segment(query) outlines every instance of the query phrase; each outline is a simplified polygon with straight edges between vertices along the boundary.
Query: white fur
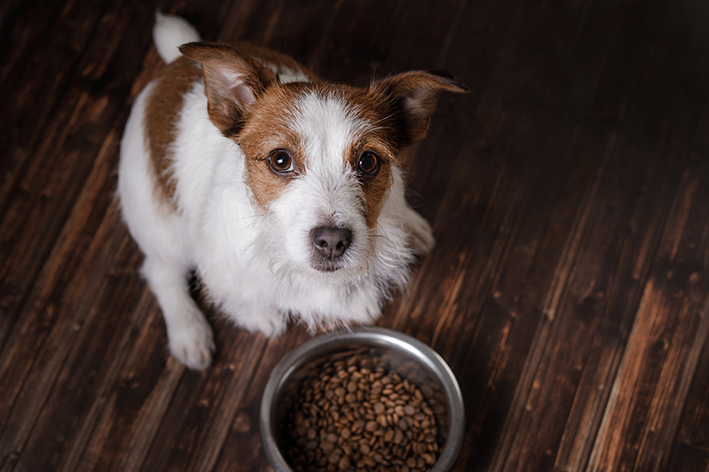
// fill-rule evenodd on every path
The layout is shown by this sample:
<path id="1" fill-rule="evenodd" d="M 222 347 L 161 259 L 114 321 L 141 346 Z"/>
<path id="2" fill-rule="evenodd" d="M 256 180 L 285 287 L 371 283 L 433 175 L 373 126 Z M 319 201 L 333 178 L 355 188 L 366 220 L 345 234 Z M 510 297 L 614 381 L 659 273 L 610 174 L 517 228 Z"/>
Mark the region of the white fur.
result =
<path id="1" fill-rule="evenodd" d="M 164 311 L 171 353 L 190 368 L 203 369 L 209 365 L 214 345 L 210 327 L 189 295 L 186 278 L 190 270 L 196 270 L 212 302 L 239 326 L 271 336 L 284 332 L 290 317 L 311 327 L 352 323 L 371 323 L 380 316 L 382 305 L 392 289 L 406 286 L 414 254 L 428 251 L 434 243 L 429 225 L 405 203 L 403 173 L 394 166 L 391 188 L 376 225 L 371 231 L 364 222 L 362 188 L 354 172 L 342 157 L 347 145 L 372 126 L 357 118 L 357 113 L 336 96 L 319 97 L 311 93 L 302 96 L 291 126 L 303 138 L 309 162 L 303 176 L 293 180 L 265 213 L 253 205 L 249 187 L 245 186 L 243 153 L 235 143 L 222 135 L 209 119 L 203 82 L 197 82 L 185 97 L 172 154 L 176 191 L 173 212 L 156 198 L 143 124 L 146 100 L 154 85 L 149 85 L 135 101 L 121 145 L 118 189 L 125 221 L 146 257 L 143 272 Z M 351 227 L 353 238 L 342 269 L 332 272 L 320 272 L 309 264 L 311 248 L 310 229 L 328 223 Z M 156 38 L 166 39 L 164 17 L 156 26 Z M 295 80 L 291 71 L 280 71 L 281 80 Z"/>
<path id="2" fill-rule="evenodd" d="M 196 29 L 181 17 L 163 14 L 157 10 L 156 15 L 156 21 L 153 30 L 154 41 L 158 52 L 165 63 L 169 63 L 178 58 L 181 54 L 178 48 L 182 44 L 199 41 L 200 37 Z"/>

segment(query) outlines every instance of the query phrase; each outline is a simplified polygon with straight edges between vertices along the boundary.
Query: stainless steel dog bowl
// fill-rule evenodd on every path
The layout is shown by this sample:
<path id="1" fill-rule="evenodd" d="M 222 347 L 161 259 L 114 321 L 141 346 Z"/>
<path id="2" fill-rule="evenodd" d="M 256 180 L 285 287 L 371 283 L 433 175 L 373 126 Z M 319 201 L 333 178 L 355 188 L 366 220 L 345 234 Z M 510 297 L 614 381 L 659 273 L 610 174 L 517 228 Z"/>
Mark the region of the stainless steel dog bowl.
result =
<path id="1" fill-rule="evenodd" d="M 272 372 L 263 393 L 260 410 L 260 431 L 265 454 L 276 472 L 292 472 L 282 452 L 286 416 L 292 407 L 294 395 L 299 389 L 304 378 L 334 357 L 346 356 L 350 353 L 366 351 L 368 356 L 379 358 L 388 370 L 396 373 L 419 386 L 436 417 L 442 449 L 438 459 L 432 468 L 431 472 L 443 472 L 451 468 L 460 450 L 464 433 L 464 407 L 460 390 L 455 377 L 446 363 L 435 351 L 421 342 L 405 334 L 388 329 L 375 327 L 355 327 L 331 332 L 314 337 L 292 351 L 283 358 Z"/>

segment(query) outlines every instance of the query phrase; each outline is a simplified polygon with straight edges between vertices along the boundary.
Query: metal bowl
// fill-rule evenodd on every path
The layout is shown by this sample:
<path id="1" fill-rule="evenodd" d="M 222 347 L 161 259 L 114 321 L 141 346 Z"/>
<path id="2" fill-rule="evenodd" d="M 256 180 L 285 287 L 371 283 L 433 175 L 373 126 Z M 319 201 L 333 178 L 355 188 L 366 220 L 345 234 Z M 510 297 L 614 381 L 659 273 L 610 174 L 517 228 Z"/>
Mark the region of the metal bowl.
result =
<path id="1" fill-rule="evenodd" d="M 310 339 L 286 355 L 273 370 L 264 390 L 260 408 L 260 432 L 265 454 L 276 472 L 293 472 L 284 457 L 282 448 L 285 419 L 293 404 L 293 398 L 300 389 L 302 381 L 312 372 L 334 357 L 346 357 L 349 353 L 366 351 L 368 356 L 378 358 L 389 372 L 395 372 L 419 387 L 436 417 L 442 449 L 437 461 L 432 467 L 431 472 L 444 472 L 452 467 L 461 447 L 464 433 L 464 407 L 461 393 L 455 377 L 443 359 L 427 345 L 403 333 L 379 327 L 357 327 L 336 330 Z"/>

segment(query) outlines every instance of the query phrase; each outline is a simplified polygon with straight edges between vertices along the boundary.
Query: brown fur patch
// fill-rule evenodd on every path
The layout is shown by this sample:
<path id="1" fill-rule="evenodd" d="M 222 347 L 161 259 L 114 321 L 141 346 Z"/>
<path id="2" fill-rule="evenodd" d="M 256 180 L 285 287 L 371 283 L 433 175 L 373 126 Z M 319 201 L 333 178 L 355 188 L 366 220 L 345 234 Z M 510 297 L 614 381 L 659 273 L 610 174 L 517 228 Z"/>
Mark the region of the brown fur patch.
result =
<path id="1" fill-rule="evenodd" d="M 458 82 L 446 71 L 429 72 L 419 71 L 410 71 L 385 78 L 372 83 L 369 90 L 372 97 L 376 97 L 380 100 L 386 102 L 396 117 L 395 123 L 396 139 L 400 148 L 411 145 L 425 137 L 429 126 L 431 115 L 435 109 L 439 94 L 444 91 L 459 93 L 466 93 L 470 90 Z"/>
<path id="2" fill-rule="evenodd" d="M 270 86 L 249 110 L 248 117 L 242 130 L 235 140 L 241 147 L 245 156 L 246 182 L 252 192 L 255 202 L 264 210 L 283 192 L 290 181 L 305 171 L 307 164 L 302 138 L 295 133 L 290 124 L 294 116 L 294 112 L 299 96 L 310 86 L 305 84 L 290 84 Z M 294 172 L 280 174 L 273 172 L 268 165 L 268 159 L 272 152 L 279 149 L 287 151 L 293 160 Z"/>
<path id="3" fill-rule="evenodd" d="M 391 168 L 392 162 L 391 158 L 386 158 L 386 151 L 376 151 L 378 145 L 367 144 L 365 150 L 375 150 L 381 161 L 379 170 L 375 175 L 369 176 L 362 176 L 361 179 L 365 202 L 365 220 L 367 225 L 371 230 L 375 227 L 379 216 L 387 199 L 393 180 L 392 172 Z M 351 162 L 354 168 L 356 168 L 361 152 L 354 152 Z"/>
<path id="4" fill-rule="evenodd" d="M 352 169 L 357 169 L 360 157 L 365 151 L 371 151 L 378 156 L 380 168 L 377 173 L 370 175 L 361 175 L 360 179 L 364 195 L 365 211 L 364 215 L 367 226 L 371 229 L 375 227 L 379 216 L 387 199 L 393 180 L 392 165 L 400 166 L 398 155 L 400 151 L 394 117 L 386 102 L 365 89 L 353 88 L 348 87 L 347 104 L 355 113 L 358 118 L 369 125 L 370 129 L 351 145 L 350 152 L 345 157 L 349 162 Z"/>
<path id="5" fill-rule="evenodd" d="M 246 110 L 263 92 L 267 88 L 276 83 L 276 76 L 270 69 L 256 59 L 229 45 L 212 43 L 197 42 L 183 45 L 178 48 L 185 56 L 197 61 L 201 64 L 205 87 L 205 92 L 208 102 L 208 113 L 211 121 L 221 132 L 225 137 L 234 138 L 241 130 Z"/>
<path id="6" fill-rule="evenodd" d="M 173 212 L 176 208 L 173 199 L 176 188 L 171 169 L 173 160 L 170 148 L 176 137 L 177 125 L 184 100 L 184 95 L 201 76 L 201 72 L 198 65 L 193 60 L 181 57 L 166 66 L 156 80 L 155 86 L 147 101 L 144 121 L 147 139 L 150 152 L 150 165 L 154 174 L 155 182 L 155 189 L 159 201 L 168 206 Z"/>

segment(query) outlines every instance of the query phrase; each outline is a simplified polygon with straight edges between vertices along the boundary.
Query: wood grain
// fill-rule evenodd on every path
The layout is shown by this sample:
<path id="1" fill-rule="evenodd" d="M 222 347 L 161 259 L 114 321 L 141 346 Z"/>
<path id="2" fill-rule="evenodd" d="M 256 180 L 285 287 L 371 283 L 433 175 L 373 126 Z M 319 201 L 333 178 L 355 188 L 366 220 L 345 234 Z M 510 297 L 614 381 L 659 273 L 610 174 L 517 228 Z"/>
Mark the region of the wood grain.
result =
<path id="1" fill-rule="evenodd" d="M 364 86 L 373 78 L 413 68 L 450 70 L 473 91 L 466 96 L 441 96 L 427 139 L 406 152 L 410 202 L 431 222 L 438 245 L 417 263 L 410 287 L 387 305 L 380 325 L 403 331 L 436 348 L 457 375 L 466 405 L 466 433 L 455 471 L 709 471 L 709 107 L 709 8 L 701 2 L 584 2 L 381 0 L 318 2 L 274 0 L 129 2 L 113 0 L 5 0 L 0 9 L 0 157 L 0 471 L 269 470 L 258 432 L 259 399 L 270 372 L 282 356 L 311 336 L 299 326 L 273 340 L 234 328 L 217 313 L 208 313 L 216 335 L 217 353 L 214 365 L 202 374 L 189 371 L 168 356 L 164 324 L 157 302 L 137 273 L 142 257 L 121 221 L 114 197 L 119 140 L 133 99 L 163 66 L 149 38 L 155 8 L 185 16 L 207 40 L 247 40 L 290 53 L 328 79 Z"/>

